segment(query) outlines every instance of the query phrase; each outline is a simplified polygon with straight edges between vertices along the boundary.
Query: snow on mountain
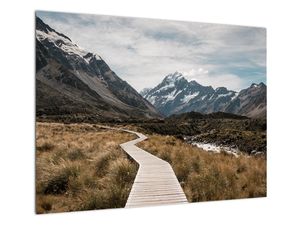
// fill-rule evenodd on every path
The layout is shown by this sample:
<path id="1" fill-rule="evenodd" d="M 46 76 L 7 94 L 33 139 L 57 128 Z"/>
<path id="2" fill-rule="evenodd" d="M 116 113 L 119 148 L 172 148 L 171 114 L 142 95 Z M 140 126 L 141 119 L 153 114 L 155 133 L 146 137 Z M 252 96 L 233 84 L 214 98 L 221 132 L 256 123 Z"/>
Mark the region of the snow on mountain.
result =
<path id="1" fill-rule="evenodd" d="M 167 75 L 159 85 L 152 89 L 146 92 L 140 93 L 144 97 L 156 107 L 159 111 L 165 115 L 169 115 L 175 112 L 180 110 L 183 106 L 196 99 L 197 96 L 201 97 L 212 93 L 212 87 L 205 87 L 201 85 L 194 81 L 188 82 L 180 72 L 176 72 Z"/>
<path id="2" fill-rule="evenodd" d="M 196 93 L 184 96 L 184 99 L 183 97 L 182 102 L 187 103 L 192 99 L 196 97 L 199 93 L 200 92 L 196 92 Z"/>
<path id="3" fill-rule="evenodd" d="M 88 63 L 90 63 L 90 61 L 93 57 L 97 60 L 103 60 L 100 56 L 96 54 L 90 53 L 81 47 L 74 43 L 66 36 L 59 33 L 54 30 L 50 30 L 46 29 L 46 31 L 36 30 L 36 38 L 41 42 L 45 40 L 51 43 L 55 46 L 59 48 L 66 53 L 70 55 L 77 56 L 79 56 Z"/>
<path id="4" fill-rule="evenodd" d="M 204 113 L 210 113 L 220 111 L 234 113 L 254 117 L 258 114 L 264 114 L 265 107 L 265 98 L 261 97 L 259 98 L 260 95 L 265 95 L 264 91 L 259 88 L 263 85 L 253 84 L 247 89 L 243 90 L 239 93 L 228 89 L 225 87 L 219 87 L 214 89 L 210 86 L 203 86 L 195 81 L 187 81 L 181 73 L 175 72 L 175 73 L 166 75 L 162 82 L 152 89 L 148 89 L 140 93 L 140 94 L 155 106 L 160 112 L 166 116 L 185 112 L 196 111 Z M 250 112 L 252 108 L 256 112 Z M 252 104 L 256 106 L 250 106 L 247 104 Z M 243 109 L 245 106 L 248 111 Z M 257 101 L 253 100 L 254 98 L 258 99 Z M 257 92 L 254 90 L 259 89 Z M 247 90 L 251 88 L 251 91 Z"/>
<path id="5" fill-rule="evenodd" d="M 43 32 L 44 31 L 37 30 L 36 32 L 36 36 L 39 41 L 44 41 L 42 40 L 48 39 L 49 42 L 51 42 L 64 51 L 69 54 L 73 54 L 81 56 L 83 58 L 88 52 L 83 49 L 75 44 L 74 44 L 68 39 L 59 35 L 55 32 L 51 31 L 47 33 Z"/>
<path id="6" fill-rule="evenodd" d="M 150 88 L 145 88 L 140 91 L 140 95 L 144 96 L 152 89 Z"/>
<path id="7" fill-rule="evenodd" d="M 37 17 L 36 20 L 36 59 L 37 101 L 37 116 L 50 116 L 60 118 L 72 117 L 75 114 L 86 117 L 90 117 L 99 119 L 110 118 L 118 119 L 122 118 L 155 118 L 160 117 L 156 109 L 125 81 L 116 75 L 99 55 L 87 51 L 72 42 L 70 38 L 63 34 L 56 31 Z"/>

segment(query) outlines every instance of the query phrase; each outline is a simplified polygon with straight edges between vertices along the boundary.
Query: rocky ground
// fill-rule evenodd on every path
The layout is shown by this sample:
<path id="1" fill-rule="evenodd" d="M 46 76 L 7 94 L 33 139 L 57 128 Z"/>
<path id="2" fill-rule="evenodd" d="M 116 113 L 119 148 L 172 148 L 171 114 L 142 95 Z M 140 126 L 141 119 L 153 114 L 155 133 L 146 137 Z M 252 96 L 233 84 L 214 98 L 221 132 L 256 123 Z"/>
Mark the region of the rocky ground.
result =
<path id="1" fill-rule="evenodd" d="M 207 143 L 211 143 L 216 145 L 234 148 L 238 148 L 242 152 L 253 155 L 262 154 L 266 154 L 267 150 L 266 146 L 267 146 L 266 119 L 253 119 L 245 118 L 241 119 L 221 118 L 205 118 L 203 119 L 173 120 L 167 120 L 154 123 L 139 123 L 138 125 L 143 132 L 154 133 L 165 135 L 173 135 L 180 139 L 185 140 L 189 143 L 196 142 Z"/>

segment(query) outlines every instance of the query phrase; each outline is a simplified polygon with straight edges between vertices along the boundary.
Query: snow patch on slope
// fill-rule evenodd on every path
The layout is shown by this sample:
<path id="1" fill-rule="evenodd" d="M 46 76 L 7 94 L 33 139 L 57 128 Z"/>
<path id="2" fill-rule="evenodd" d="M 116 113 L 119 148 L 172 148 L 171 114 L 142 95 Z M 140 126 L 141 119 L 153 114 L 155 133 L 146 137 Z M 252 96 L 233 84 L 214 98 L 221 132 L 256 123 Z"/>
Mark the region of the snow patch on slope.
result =
<path id="1" fill-rule="evenodd" d="M 77 55 L 84 59 L 86 61 L 85 62 L 89 63 L 92 58 L 95 58 L 97 60 L 102 60 L 102 59 L 99 55 L 95 54 L 92 54 L 88 57 L 83 57 L 90 53 L 86 51 L 86 50 L 75 44 L 68 39 L 52 31 L 48 31 L 48 33 L 38 30 L 36 30 L 36 36 L 39 41 L 42 41 L 46 39 L 51 42 L 56 46 L 61 49 L 65 52 L 70 55 Z"/>
<path id="2" fill-rule="evenodd" d="M 165 96 L 164 97 L 164 101 L 163 102 L 165 103 L 169 101 L 173 101 L 177 96 L 177 95 L 181 93 L 183 91 L 179 91 L 175 89 L 174 91 L 173 91 L 169 94 Z"/>
<path id="3" fill-rule="evenodd" d="M 188 95 L 184 96 L 184 99 L 183 97 L 182 102 L 187 103 L 192 99 L 196 97 L 199 93 L 200 92 L 198 92 Z"/>
<path id="4" fill-rule="evenodd" d="M 216 97 L 219 98 L 224 97 L 232 95 L 232 92 L 229 92 L 225 94 L 220 94 Z"/>
<path id="5" fill-rule="evenodd" d="M 69 54 L 76 54 L 82 57 L 86 55 L 88 52 L 84 50 L 84 49 L 73 43 L 69 40 L 59 35 L 55 32 L 51 31 L 47 33 L 43 32 L 39 30 L 36 30 L 36 35 L 38 39 L 39 40 L 41 41 L 47 39 L 51 42 L 55 44 L 55 45 L 63 50 Z"/>
<path id="6" fill-rule="evenodd" d="M 151 96 L 146 99 L 153 105 L 156 103 L 156 96 Z"/>
<path id="7" fill-rule="evenodd" d="M 207 96 L 208 95 L 205 95 L 201 97 L 202 102 Z"/>

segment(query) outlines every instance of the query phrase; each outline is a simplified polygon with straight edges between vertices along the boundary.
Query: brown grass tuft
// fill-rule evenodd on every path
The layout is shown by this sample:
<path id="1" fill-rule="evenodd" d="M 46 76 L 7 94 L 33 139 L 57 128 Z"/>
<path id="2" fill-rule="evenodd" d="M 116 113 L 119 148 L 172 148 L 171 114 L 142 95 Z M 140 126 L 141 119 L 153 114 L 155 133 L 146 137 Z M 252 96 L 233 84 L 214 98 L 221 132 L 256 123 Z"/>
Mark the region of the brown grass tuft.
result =
<path id="1" fill-rule="evenodd" d="M 41 145 L 37 145 L 36 148 L 38 151 L 50 151 L 54 149 L 55 145 L 51 143 L 47 142 L 42 143 Z"/>
<path id="2" fill-rule="evenodd" d="M 68 154 L 68 159 L 72 161 L 78 160 L 82 160 L 86 158 L 86 156 L 81 149 L 77 149 L 70 151 Z"/>

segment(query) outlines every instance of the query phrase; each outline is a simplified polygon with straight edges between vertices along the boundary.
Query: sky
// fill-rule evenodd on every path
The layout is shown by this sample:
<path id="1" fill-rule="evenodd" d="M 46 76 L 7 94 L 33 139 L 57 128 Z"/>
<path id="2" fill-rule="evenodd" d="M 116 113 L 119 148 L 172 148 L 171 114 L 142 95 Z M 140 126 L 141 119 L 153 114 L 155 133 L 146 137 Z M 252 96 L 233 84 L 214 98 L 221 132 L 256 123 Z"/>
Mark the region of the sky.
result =
<path id="1" fill-rule="evenodd" d="M 38 11 L 37 14 L 44 22 L 57 31 L 66 35 L 76 44 L 90 52 L 96 53 L 101 56 L 114 72 L 138 91 L 144 88 L 154 87 L 161 82 L 165 76 L 176 71 L 180 72 L 189 80 L 195 80 L 202 85 L 211 86 L 215 88 L 223 86 L 236 91 L 249 87 L 253 83 L 266 82 L 266 30 L 263 28 L 192 22 L 137 18 L 82 14 L 60 13 L 54 12 Z"/>

